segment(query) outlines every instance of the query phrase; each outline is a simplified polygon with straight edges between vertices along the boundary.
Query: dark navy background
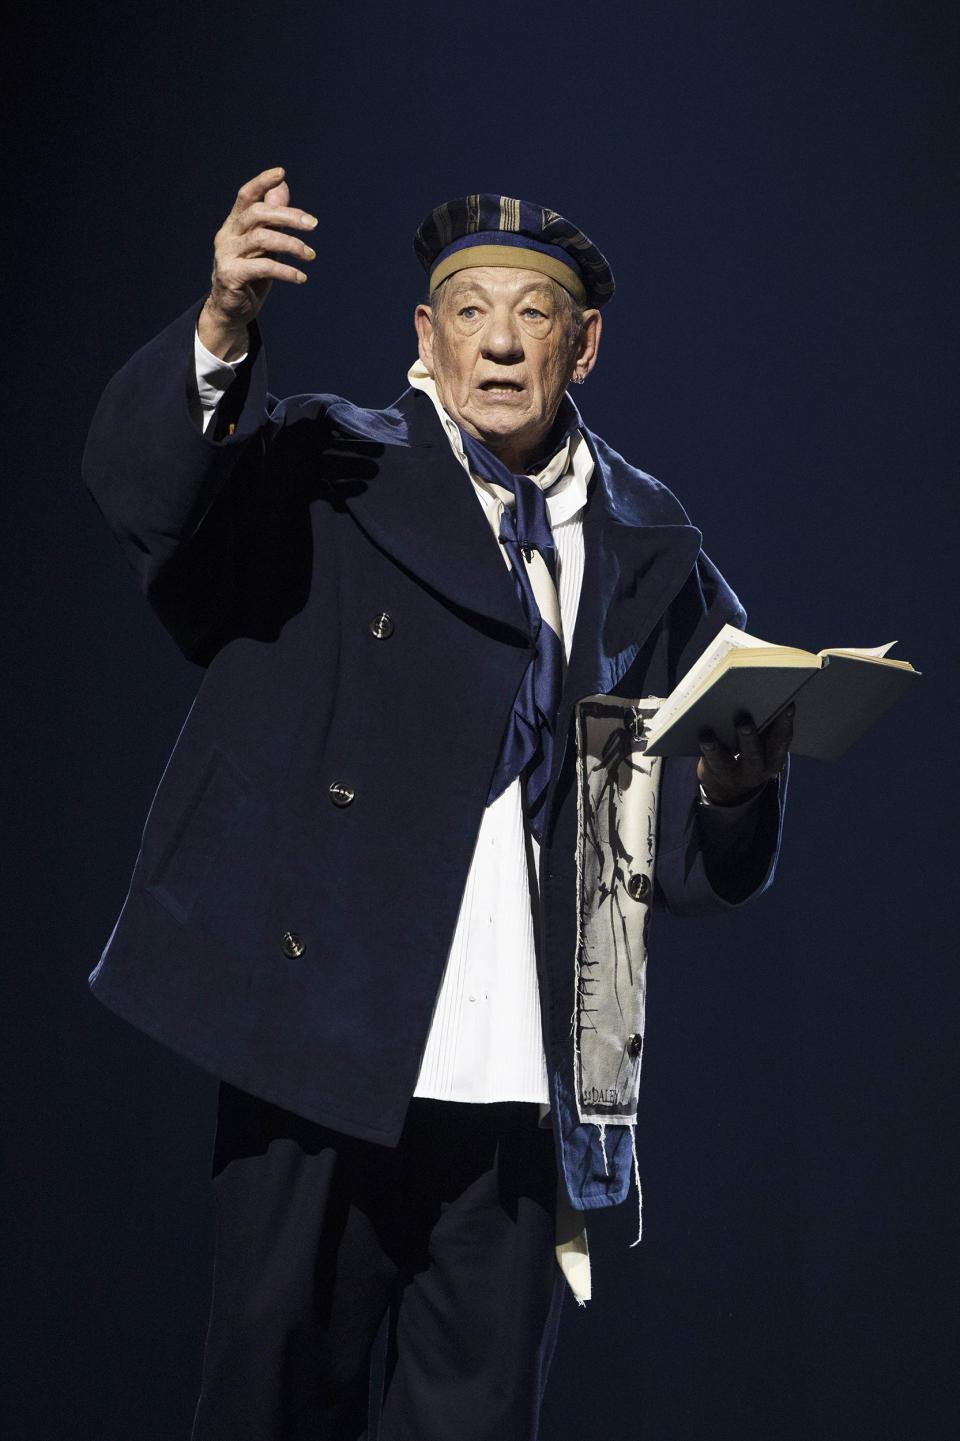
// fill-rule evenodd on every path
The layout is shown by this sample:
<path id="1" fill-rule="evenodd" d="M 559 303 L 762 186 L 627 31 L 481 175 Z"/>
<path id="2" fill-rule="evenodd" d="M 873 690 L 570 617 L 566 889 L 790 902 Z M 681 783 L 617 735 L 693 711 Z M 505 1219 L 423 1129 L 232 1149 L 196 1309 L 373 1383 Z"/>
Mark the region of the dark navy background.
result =
<path id="1" fill-rule="evenodd" d="M 207 1185 L 215 1083 L 98 1008 L 85 984 L 122 901 L 149 800 L 198 681 L 143 605 L 77 476 L 84 434 L 101 387 L 132 350 L 204 292 L 213 236 L 242 181 L 273 163 L 287 166 L 295 201 L 322 217 L 310 284 L 272 296 L 264 321 L 274 390 L 330 389 L 375 406 L 396 396 L 414 351 L 411 311 L 422 290 L 409 239 L 422 214 L 442 199 L 483 188 L 543 201 L 573 218 L 608 252 L 618 280 L 597 371 L 577 397 L 592 428 L 679 493 L 763 637 L 813 648 L 891 640 L 926 673 L 918 688 L 839 764 L 795 763 L 779 882 L 759 904 L 721 922 L 662 922 L 654 934 L 639 1146 L 645 1197 L 645 1241 L 633 1251 L 634 1202 L 594 1223 L 595 1301 L 567 1313 L 544 1416 L 544 1441 L 614 1435 L 646 1441 L 939 1441 L 956 1435 L 956 891 L 956 278 L 956 6 L 847 0 L 459 5 L 165 4 L 34 8 L 19 42 L 6 33 L 6 408 L 3 501 L 5 856 L 6 1279 L 12 1322 L 3 1373 L 10 1441 L 174 1441 L 188 1434 L 204 1329 L 211 1239 Z"/>

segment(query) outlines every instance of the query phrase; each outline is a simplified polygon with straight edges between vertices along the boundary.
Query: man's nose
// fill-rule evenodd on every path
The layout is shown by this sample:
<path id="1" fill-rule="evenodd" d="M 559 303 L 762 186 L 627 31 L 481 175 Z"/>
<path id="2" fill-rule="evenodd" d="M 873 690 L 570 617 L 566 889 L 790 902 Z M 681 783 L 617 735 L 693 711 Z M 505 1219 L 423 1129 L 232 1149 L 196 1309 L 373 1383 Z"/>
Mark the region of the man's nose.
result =
<path id="1" fill-rule="evenodd" d="M 488 358 L 504 363 L 515 363 L 523 359 L 522 337 L 514 315 L 510 310 L 501 312 L 495 311 L 490 315 L 483 337 L 483 354 Z"/>

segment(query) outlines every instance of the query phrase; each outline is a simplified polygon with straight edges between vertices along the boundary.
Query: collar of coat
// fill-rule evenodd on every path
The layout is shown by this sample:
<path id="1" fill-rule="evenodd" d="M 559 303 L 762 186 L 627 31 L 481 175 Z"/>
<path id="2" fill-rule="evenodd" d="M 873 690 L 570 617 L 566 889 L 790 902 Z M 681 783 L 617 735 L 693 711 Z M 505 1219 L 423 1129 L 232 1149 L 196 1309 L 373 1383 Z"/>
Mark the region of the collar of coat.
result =
<path id="1" fill-rule="evenodd" d="M 340 498 L 373 541 L 448 603 L 481 617 L 506 638 L 525 645 L 529 639 L 519 602 L 471 486 L 452 452 L 428 395 L 411 387 L 387 410 L 367 410 L 336 396 L 319 397 L 333 450 L 367 461 L 368 482 L 352 485 Z M 585 573 L 566 686 L 571 703 L 578 697 L 612 690 L 696 567 L 702 538 L 671 491 L 627 461 L 584 425 L 581 430 L 594 458 L 594 473 L 584 514 Z M 389 484 L 377 484 L 381 471 L 375 460 L 390 450 Z"/>

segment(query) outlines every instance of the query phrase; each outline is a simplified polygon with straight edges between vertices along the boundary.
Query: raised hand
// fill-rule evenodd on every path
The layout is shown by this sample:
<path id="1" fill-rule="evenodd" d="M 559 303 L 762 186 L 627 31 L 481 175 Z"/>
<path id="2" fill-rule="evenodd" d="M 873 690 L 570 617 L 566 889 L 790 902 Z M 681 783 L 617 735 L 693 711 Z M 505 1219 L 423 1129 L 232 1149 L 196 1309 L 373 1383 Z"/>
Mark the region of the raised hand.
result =
<path id="1" fill-rule="evenodd" d="M 289 204 L 290 192 L 281 166 L 260 173 L 240 188 L 233 208 L 215 238 L 211 290 L 198 321 L 198 334 L 208 350 L 224 359 L 234 359 L 244 354 L 248 346 L 247 326 L 261 310 L 274 280 L 302 284 L 307 274 L 294 263 L 314 260 L 316 252 L 298 235 L 286 231 L 312 231 L 318 222 L 315 217 Z"/>
<path id="2" fill-rule="evenodd" d="M 778 774 L 785 762 L 793 734 L 794 705 L 790 705 L 762 731 L 758 731 L 749 715 L 738 717 L 736 724 L 739 750 L 736 754 L 729 751 L 712 732 L 704 732 L 700 739 L 701 758 L 698 764 L 698 778 L 709 801 L 719 805 L 733 805 L 745 800 Z"/>

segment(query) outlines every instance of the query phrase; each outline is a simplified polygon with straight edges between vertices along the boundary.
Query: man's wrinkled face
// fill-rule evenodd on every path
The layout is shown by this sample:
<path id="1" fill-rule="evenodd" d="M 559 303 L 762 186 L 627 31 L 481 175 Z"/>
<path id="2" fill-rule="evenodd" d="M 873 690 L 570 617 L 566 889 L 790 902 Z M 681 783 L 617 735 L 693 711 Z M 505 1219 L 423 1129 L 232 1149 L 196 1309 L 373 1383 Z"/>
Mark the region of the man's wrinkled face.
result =
<path id="1" fill-rule="evenodd" d="M 569 305 L 559 284 L 534 270 L 476 266 L 453 274 L 440 288 L 435 316 L 427 305 L 417 307 L 416 318 L 421 360 L 435 382 L 440 400 L 450 416 L 466 431 L 483 442 L 511 469 L 519 472 L 548 432 L 575 369 L 584 375 L 593 367 L 600 330 L 600 315 L 596 310 L 586 310 L 579 336 L 575 335 Z"/>

